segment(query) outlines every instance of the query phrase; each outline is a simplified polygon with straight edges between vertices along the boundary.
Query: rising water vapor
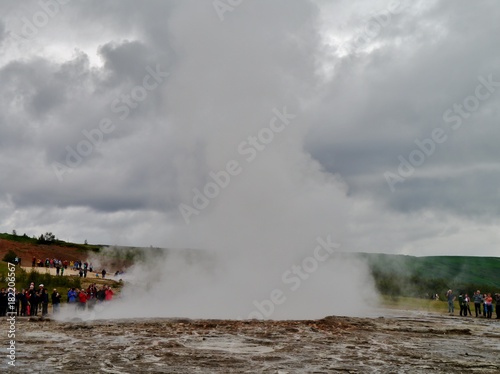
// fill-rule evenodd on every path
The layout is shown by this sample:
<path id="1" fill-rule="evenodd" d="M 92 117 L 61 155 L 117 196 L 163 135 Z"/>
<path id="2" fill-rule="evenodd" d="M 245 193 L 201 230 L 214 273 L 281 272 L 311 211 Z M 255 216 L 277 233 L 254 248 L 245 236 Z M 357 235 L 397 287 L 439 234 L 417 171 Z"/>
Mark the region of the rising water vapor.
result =
<path id="1" fill-rule="evenodd" d="M 206 13 L 213 10 L 181 2 L 170 18 L 170 36 L 179 60 L 172 68 L 165 90 L 165 116 L 168 120 L 170 143 L 175 145 L 175 157 L 164 161 L 174 164 L 178 200 L 176 224 L 165 227 L 163 247 L 197 249 L 194 253 L 181 250 L 148 253 L 127 272 L 122 297 L 96 314 L 97 318 L 152 317 L 259 318 L 314 318 L 332 314 L 361 315 L 368 313 L 366 306 L 376 300 L 376 293 L 366 265 L 360 260 L 345 254 L 355 250 L 350 237 L 352 219 L 356 208 L 348 195 L 348 187 L 340 175 L 326 172 L 305 150 L 304 139 L 313 121 L 316 104 L 321 98 L 322 77 L 318 71 L 321 46 L 317 28 L 318 10 L 312 2 L 251 2 L 235 11 L 231 20 L 220 24 Z M 282 17 L 282 11 L 290 6 L 302 9 L 294 9 L 295 17 Z M 191 24 L 196 26 L 203 38 L 189 37 Z M 258 32 L 253 26 L 257 16 L 259 22 Z"/>

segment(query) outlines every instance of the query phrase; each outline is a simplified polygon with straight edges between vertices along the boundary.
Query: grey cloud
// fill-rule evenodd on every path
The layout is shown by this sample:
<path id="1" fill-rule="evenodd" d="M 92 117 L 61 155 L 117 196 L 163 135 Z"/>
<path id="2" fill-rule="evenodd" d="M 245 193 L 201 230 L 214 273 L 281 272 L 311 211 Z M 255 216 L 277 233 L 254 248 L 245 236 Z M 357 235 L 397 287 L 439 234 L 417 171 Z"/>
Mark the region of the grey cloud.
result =
<path id="1" fill-rule="evenodd" d="M 155 234 L 158 241 L 174 239 L 183 246 L 191 240 L 197 245 L 239 246 L 242 240 L 257 246 L 297 246 L 302 239 L 290 234 L 295 226 L 315 235 L 333 226 L 351 249 L 364 245 L 395 250 L 418 237 L 438 235 L 416 217 L 426 210 L 441 210 L 454 219 L 469 219 L 477 226 L 487 224 L 481 210 L 494 217 L 499 212 L 487 206 L 487 193 L 495 200 L 493 188 L 466 181 L 487 179 L 492 186 L 496 180 L 478 166 L 497 162 L 498 95 L 494 94 L 455 132 L 442 118 L 444 112 L 474 92 L 478 76 L 491 74 L 500 81 L 499 56 L 495 38 L 498 10 L 490 4 L 412 2 L 362 48 L 351 48 L 350 56 L 334 56 L 337 47 L 323 46 L 318 21 L 328 2 L 266 1 L 243 2 L 221 22 L 211 2 L 183 1 L 89 1 L 70 3 L 32 38 L 15 45 L 4 39 L 8 56 L 0 71 L 0 173 L 10 176 L 0 185 L 0 195 L 10 208 L 29 212 L 42 206 L 56 216 L 77 208 L 82 220 L 99 222 L 88 231 L 132 241 L 148 236 L 137 229 L 150 216 L 180 235 Z M 245 172 L 200 214 L 199 224 L 179 229 L 178 203 L 191 201 L 194 188 L 202 188 L 210 179 L 209 172 L 221 170 L 229 159 L 240 160 Z M 414 140 L 428 138 L 435 127 L 444 127 L 449 138 L 418 170 L 391 194 L 382 173 L 397 170 L 399 155 L 406 157 L 416 147 Z M 332 4 L 333 14 L 343 14 L 328 24 L 331 33 L 357 37 L 369 19 L 387 7 L 387 3 L 364 1 L 354 8 L 349 1 Z M 250 165 L 238 154 L 238 145 L 270 123 L 273 108 L 286 108 L 297 117 Z M 103 118 L 110 118 L 115 128 L 60 184 L 52 168 L 53 162 L 66 163 L 69 147 L 75 149 L 84 138 L 82 131 L 95 129 Z M 142 83 L 147 67 L 158 65 L 171 75 L 123 119 L 112 108 L 113 101 Z M 38 8 L 34 1 L 22 8 L 1 4 L 6 13 L 4 33 L 18 30 L 20 16 L 28 16 Z M 111 214 L 128 216 L 126 225 L 105 221 Z M 320 73 L 326 61 L 332 64 L 331 79 Z M 64 228 L 78 232 L 79 222 Z M 439 176 L 435 169 L 454 171 Z M 135 237 L 122 234 L 129 229 Z"/>
<path id="2" fill-rule="evenodd" d="M 151 50 L 145 45 L 138 41 L 128 41 L 126 40 L 120 43 L 113 42 L 105 44 L 99 48 L 99 53 L 102 57 L 104 61 L 104 72 L 107 76 L 105 82 L 111 86 L 120 86 L 129 81 L 135 84 L 140 83 L 145 74 L 145 67 L 150 65 L 155 61 Z"/>
<path id="3" fill-rule="evenodd" d="M 4 40 L 7 36 L 7 32 L 6 29 L 5 24 L 1 19 L 0 22 L 0 44 L 1 46 Z"/>
<path id="4" fill-rule="evenodd" d="M 500 215 L 500 209 L 496 203 L 499 198 L 498 186 L 500 181 L 499 175 L 488 170 L 475 170 L 452 177 L 441 178 L 437 176 L 433 178 L 416 177 L 403 183 L 393 195 L 389 201 L 390 206 L 394 209 L 403 212 L 419 211 L 433 209 L 444 211 L 454 215 L 461 215 L 469 219 L 478 220 L 485 220 L 490 222 Z"/>
<path id="5" fill-rule="evenodd" d="M 370 54 L 356 53 L 338 64 L 338 70 L 330 85 L 307 142 L 307 149 L 328 171 L 341 173 L 349 183 L 351 193 L 370 196 L 383 201 L 392 209 L 408 212 L 431 208 L 442 209 L 467 216 L 476 215 L 483 209 L 491 214 L 498 214 L 495 209 L 489 209 L 483 194 L 479 185 L 464 182 L 470 178 L 480 181 L 484 175 L 479 171 L 466 176 L 419 179 L 418 171 L 397 187 L 402 189 L 392 195 L 382 174 L 387 171 L 396 172 L 399 164 L 398 156 L 407 157 L 416 147 L 415 140 L 429 138 L 433 129 L 440 127 L 446 132 L 447 142 L 437 146 L 436 152 L 427 158 L 424 165 L 416 169 L 423 171 L 433 167 L 456 168 L 495 161 L 499 155 L 493 144 L 498 134 L 497 119 L 492 111 L 500 100 L 500 92 L 496 92 L 480 104 L 480 108 L 463 121 L 462 127 L 455 131 L 443 119 L 443 114 L 470 95 L 474 95 L 479 76 L 487 77 L 491 73 L 500 82 L 497 49 L 492 48 L 493 39 L 489 35 L 495 32 L 497 12 L 484 4 L 471 11 L 449 4 L 440 3 L 416 17 L 410 8 L 399 15 L 372 41 L 382 45 Z M 482 27 L 469 27 L 473 24 L 482 24 Z M 398 39 L 403 44 L 395 44 Z"/>

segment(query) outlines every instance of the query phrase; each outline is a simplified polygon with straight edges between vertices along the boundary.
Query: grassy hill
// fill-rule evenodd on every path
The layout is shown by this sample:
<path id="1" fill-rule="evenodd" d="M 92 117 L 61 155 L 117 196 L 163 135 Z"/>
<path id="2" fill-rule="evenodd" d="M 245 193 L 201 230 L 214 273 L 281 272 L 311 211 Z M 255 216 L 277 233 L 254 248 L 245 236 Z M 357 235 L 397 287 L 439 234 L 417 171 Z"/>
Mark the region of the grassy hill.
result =
<path id="1" fill-rule="evenodd" d="M 49 241 L 30 237 L 26 235 L 14 235 L 3 233 L 0 236 L 0 261 L 8 254 L 10 258 L 13 254 L 22 259 L 22 264 L 26 266 L 31 263 L 33 257 L 44 260 L 46 258 L 56 258 L 69 261 L 80 260 L 87 257 L 89 251 L 99 252 L 102 246 L 66 242 L 61 240 L 55 239 Z"/>
<path id="2" fill-rule="evenodd" d="M 358 255 L 366 259 L 373 275 L 378 289 L 384 294 L 388 295 L 425 297 L 437 293 L 444 298 L 444 292 L 450 288 L 456 291 L 462 291 L 470 294 L 479 288 L 482 292 L 500 292 L 500 258 L 494 257 L 448 256 L 440 256 L 418 257 L 401 255 L 375 254 L 362 253 Z"/>
<path id="3" fill-rule="evenodd" d="M 417 257 L 413 256 L 365 253 L 350 254 L 366 259 L 378 289 L 383 295 L 396 296 L 427 297 L 437 293 L 442 299 L 447 289 L 466 292 L 470 294 L 479 289 L 483 292 L 500 293 L 500 257 L 443 256 Z M 13 250 L 22 260 L 25 265 L 30 263 L 33 255 L 39 258 L 53 257 L 71 260 L 86 258 L 88 251 L 98 252 L 102 246 L 72 243 L 59 240 L 41 243 L 40 239 L 4 233 L 0 235 L 0 260 L 8 251 Z M 112 267 L 121 268 L 125 264 L 144 260 L 144 253 L 152 251 L 164 251 L 157 248 L 109 247 L 106 255 L 112 263 Z M 204 252 L 191 250 L 181 250 L 195 263 Z"/>
<path id="4" fill-rule="evenodd" d="M 40 239 L 28 237 L 26 234 L 22 235 L 16 235 L 5 233 L 0 233 L 0 239 L 21 243 L 35 245 L 43 244 L 50 245 L 55 245 L 63 247 L 75 248 L 84 251 L 91 250 L 95 251 L 99 251 L 101 246 L 99 245 L 78 244 L 56 239 L 50 242 L 41 242 Z"/>

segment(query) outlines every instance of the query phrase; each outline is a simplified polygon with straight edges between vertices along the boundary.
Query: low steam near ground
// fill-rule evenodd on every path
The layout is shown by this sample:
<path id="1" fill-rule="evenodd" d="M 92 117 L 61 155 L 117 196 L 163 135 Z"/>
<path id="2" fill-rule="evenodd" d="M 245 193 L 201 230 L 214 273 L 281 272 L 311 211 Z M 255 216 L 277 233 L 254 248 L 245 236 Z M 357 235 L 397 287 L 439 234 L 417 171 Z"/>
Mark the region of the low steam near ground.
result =
<path id="1" fill-rule="evenodd" d="M 296 253 L 281 257 L 275 253 L 274 256 L 245 256 L 240 253 L 225 253 L 213 251 L 140 249 L 139 259 L 119 277 L 126 282 L 120 296 L 111 302 L 84 313 L 79 312 L 76 316 L 85 320 L 94 319 L 168 317 L 246 319 L 304 319 L 319 318 L 329 315 L 368 316 L 377 302 L 377 295 L 366 264 L 357 257 L 334 251 L 330 241 L 318 238 L 310 247 Z M 110 260 L 110 251 L 113 257 L 120 249 L 107 247 L 101 255 L 91 258 L 95 267 Z M 62 311 L 60 319 L 71 319 L 75 317 L 75 310 L 69 307 Z"/>

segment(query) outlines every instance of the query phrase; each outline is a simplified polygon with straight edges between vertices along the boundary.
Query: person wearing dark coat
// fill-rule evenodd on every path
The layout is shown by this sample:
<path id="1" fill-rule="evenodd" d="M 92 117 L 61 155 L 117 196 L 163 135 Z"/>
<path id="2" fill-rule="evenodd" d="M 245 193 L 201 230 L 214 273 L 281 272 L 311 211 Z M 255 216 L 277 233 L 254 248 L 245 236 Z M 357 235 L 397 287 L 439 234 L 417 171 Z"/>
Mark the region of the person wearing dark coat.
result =
<path id="1" fill-rule="evenodd" d="M 496 312 L 496 319 L 500 319 L 500 293 L 496 293 L 498 294 L 495 294 L 495 298 L 496 304 L 495 308 Z"/>
<path id="2" fill-rule="evenodd" d="M 56 289 L 54 289 L 52 294 L 51 297 L 53 308 L 53 313 L 55 314 L 59 312 L 60 303 L 61 299 L 61 295 L 58 293 Z"/>
<path id="3" fill-rule="evenodd" d="M 6 316 L 8 304 L 8 294 L 5 289 L 6 288 L 2 288 L 0 291 L 0 316 Z"/>
<path id="4" fill-rule="evenodd" d="M 27 290 L 23 289 L 22 290 L 19 294 L 20 308 L 19 315 L 22 316 L 26 316 L 27 306 L 28 301 L 27 300 L 26 295 L 26 291 Z"/>
<path id="5" fill-rule="evenodd" d="M 38 291 L 39 297 L 39 303 L 41 303 L 42 307 L 42 316 L 46 316 L 48 313 L 49 296 L 47 290 L 45 289 L 43 284 L 40 284 L 39 289 L 39 293 Z"/>
<path id="6" fill-rule="evenodd" d="M 40 300 L 39 293 L 33 288 L 35 287 L 30 286 L 29 294 L 30 312 L 30 316 L 36 316 L 38 315 L 39 301 Z"/>

